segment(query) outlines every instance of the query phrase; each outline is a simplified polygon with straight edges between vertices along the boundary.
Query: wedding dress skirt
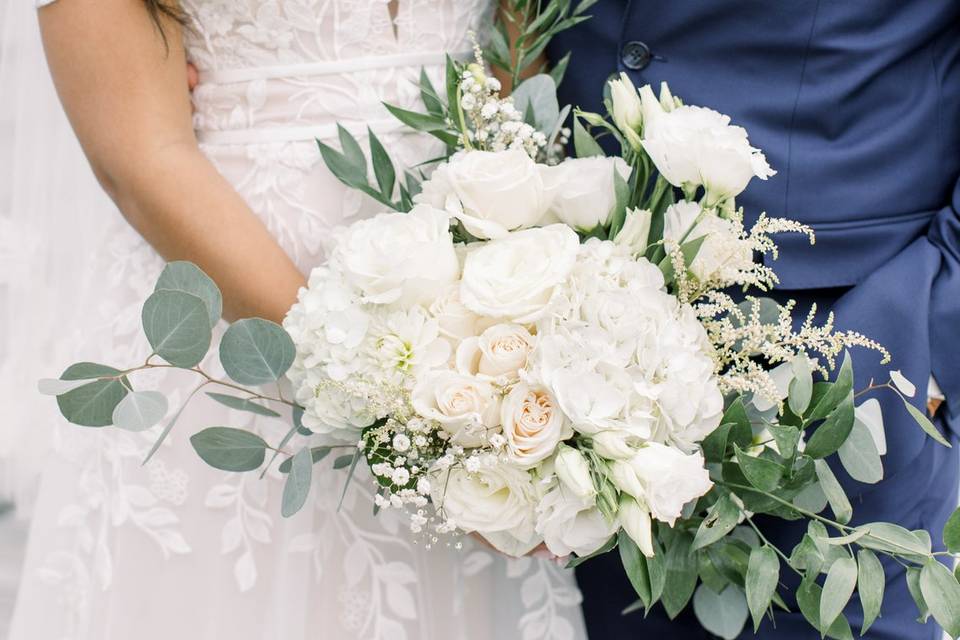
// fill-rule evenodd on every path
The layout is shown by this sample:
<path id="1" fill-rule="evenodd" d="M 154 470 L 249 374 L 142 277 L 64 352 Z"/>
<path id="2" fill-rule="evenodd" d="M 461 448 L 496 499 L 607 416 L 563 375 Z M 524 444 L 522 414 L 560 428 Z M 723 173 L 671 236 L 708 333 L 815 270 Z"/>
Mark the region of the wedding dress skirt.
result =
<path id="1" fill-rule="evenodd" d="M 572 572 L 529 558 L 508 561 L 466 543 L 461 551 L 442 543 L 427 551 L 392 512 L 373 516 L 370 477 L 359 471 L 338 510 L 346 473 L 318 463 L 309 504 L 290 520 L 279 517 L 282 477 L 274 469 L 261 481 L 256 474 L 229 474 L 209 468 L 193 453 L 188 436 L 204 426 L 251 426 L 276 443 L 288 427 L 284 423 L 232 411 L 198 394 L 154 459 L 144 467 L 140 464 L 157 434 L 56 425 L 54 451 L 47 455 L 12 631 L 11 640 L 341 640 L 572 639 L 585 637 Z M 190 57 L 200 70 L 201 83 L 194 93 L 196 131 L 204 151 L 241 194 L 304 273 L 322 262 L 334 227 L 377 212 L 377 205 L 337 182 L 322 165 L 314 137 L 335 145 L 338 121 L 361 137 L 369 125 L 402 165 L 412 166 L 438 154 L 432 140 L 403 130 L 389 118 L 380 101 L 420 108 L 416 82 L 422 66 L 441 87 L 444 53 L 469 54 L 472 33 L 481 31 L 490 18 L 489 0 L 401 0 L 395 21 L 383 0 L 186 0 L 183 4 L 194 24 L 186 37 Z M 104 210 L 96 223 L 105 226 L 102 243 L 89 247 L 82 324 L 69 332 L 83 337 L 74 357 L 123 367 L 141 362 L 150 351 L 139 331 L 140 309 L 164 263 L 114 210 Z M 165 391 L 174 411 L 197 382 L 184 372 L 151 373 L 133 384 Z"/>

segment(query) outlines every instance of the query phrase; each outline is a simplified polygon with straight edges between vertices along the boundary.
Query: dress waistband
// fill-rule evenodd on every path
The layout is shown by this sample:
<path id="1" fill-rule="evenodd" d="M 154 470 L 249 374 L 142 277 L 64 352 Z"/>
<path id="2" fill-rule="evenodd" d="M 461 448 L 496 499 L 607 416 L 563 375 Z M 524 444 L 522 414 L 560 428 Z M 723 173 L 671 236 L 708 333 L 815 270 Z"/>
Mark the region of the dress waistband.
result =
<path id="1" fill-rule="evenodd" d="M 258 67 L 227 69 L 203 70 L 198 74 L 200 83 L 227 84 L 279 78 L 314 76 L 349 73 L 377 69 L 405 67 L 414 67 L 445 64 L 446 56 L 460 60 L 470 59 L 472 52 L 463 52 L 448 54 L 441 52 L 419 52 L 413 53 L 366 57 Z"/>

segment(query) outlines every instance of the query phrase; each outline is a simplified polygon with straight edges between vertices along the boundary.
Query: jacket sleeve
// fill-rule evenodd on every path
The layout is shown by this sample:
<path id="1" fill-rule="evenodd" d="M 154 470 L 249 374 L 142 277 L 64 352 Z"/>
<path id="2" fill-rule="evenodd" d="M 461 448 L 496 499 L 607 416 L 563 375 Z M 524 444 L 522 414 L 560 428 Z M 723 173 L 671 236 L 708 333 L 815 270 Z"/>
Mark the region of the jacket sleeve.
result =
<path id="1" fill-rule="evenodd" d="M 949 204 L 940 210 L 932 222 L 928 235 L 929 241 L 939 250 L 941 257 L 940 268 L 932 284 L 930 303 L 930 318 L 931 370 L 947 401 L 947 406 L 952 416 L 960 418 L 960 345 L 960 178 L 958 178 Z"/>

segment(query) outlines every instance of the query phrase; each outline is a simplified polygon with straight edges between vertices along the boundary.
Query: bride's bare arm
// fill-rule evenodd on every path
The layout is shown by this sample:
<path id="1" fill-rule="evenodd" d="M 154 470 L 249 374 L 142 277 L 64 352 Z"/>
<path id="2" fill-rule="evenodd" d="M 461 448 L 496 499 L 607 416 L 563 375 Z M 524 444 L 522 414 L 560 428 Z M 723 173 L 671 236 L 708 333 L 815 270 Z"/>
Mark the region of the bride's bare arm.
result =
<path id="1" fill-rule="evenodd" d="M 61 0 L 38 10 L 48 61 L 60 98 L 98 179 L 132 225 L 168 260 L 191 260 L 211 275 L 224 292 L 225 312 L 229 318 L 257 316 L 280 321 L 303 283 L 302 275 L 242 199 L 199 150 L 192 127 L 186 68 L 180 26 L 168 19 L 163 25 L 166 43 L 140 0 Z"/>

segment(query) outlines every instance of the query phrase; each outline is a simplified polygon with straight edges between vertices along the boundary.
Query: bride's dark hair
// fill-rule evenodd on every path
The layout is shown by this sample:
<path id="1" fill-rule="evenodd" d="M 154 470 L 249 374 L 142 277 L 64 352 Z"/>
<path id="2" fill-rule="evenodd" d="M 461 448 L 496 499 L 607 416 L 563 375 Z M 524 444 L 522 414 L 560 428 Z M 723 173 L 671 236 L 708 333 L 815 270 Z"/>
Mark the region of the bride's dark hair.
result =
<path id="1" fill-rule="evenodd" d="M 186 16 L 176 1 L 160 0 L 144 0 L 146 7 L 151 18 L 159 30 L 163 34 L 162 23 L 164 19 L 170 19 L 182 25 L 186 25 Z"/>

